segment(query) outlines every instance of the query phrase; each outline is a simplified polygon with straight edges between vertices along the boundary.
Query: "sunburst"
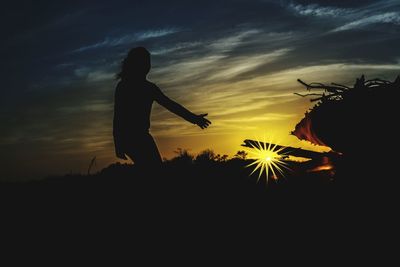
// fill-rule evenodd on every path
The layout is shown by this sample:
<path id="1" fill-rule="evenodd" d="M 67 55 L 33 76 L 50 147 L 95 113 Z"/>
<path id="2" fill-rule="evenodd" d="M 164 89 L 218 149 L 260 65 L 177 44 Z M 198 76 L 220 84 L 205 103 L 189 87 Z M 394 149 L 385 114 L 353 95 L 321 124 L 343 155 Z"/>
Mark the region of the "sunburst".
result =
<path id="1" fill-rule="evenodd" d="M 284 175 L 284 169 L 289 169 L 288 165 L 285 159 L 288 155 L 286 150 L 286 152 L 282 151 L 287 147 L 275 145 L 270 142 L 266 143 L 264 137 L 264 142 L 257 140 L 253 143 L 250 143 L 251 148 L 245 150 L 249 153 L 249 158 L 255 161 L 251 163 L 246 166 L 247 167 L 254 166 L 254 168 L 250 175 L 254 174 L 258 169 L 259 173 L 257 181 L 258 183 L 262 176 L 265 172 L 266 182 L 268 183 L 269 178 L 272 173 L 271 179 L 277 180 L 279 174 L 282 178 Z"/>

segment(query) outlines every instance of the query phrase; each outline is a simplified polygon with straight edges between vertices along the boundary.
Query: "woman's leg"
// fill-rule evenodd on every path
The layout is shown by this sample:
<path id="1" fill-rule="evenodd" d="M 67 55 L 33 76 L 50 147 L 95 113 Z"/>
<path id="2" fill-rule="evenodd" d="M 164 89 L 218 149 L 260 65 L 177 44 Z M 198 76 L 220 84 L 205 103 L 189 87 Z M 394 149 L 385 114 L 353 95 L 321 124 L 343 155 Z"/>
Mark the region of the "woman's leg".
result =
<path id="1" fill-rule="evenodd" d="M 148 132 L 142 136 L 136 138 L 133 145 L 126 153 L 130 158 L 134 161 L 135 165 L 141 168 L 158 168 L 162 165 L 162 160 L 156 144 L 152 136 Z"/>

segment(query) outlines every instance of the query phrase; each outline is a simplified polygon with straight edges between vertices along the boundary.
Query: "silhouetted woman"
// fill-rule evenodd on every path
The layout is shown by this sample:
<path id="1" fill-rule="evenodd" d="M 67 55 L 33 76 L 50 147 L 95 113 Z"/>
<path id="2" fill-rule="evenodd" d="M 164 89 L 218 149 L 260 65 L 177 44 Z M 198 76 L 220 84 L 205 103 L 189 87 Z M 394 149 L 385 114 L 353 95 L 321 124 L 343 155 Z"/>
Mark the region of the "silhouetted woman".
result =
<path id="1" fill-rule="evenodd" d="M 208 127 L 211 122 L 205 118 L 206 114 L 196 115 L 177 103 L 165 96 L 157 86 L 146 79 L 151 67 L 150 53 L 144 47 L 137 47 L 130 50 L 127 56 L 123 61 L 121 70 L 116 77 L 120 80 L 116 88 L 115 94 L 113 131 L 116 155 L 118 158 L 127 159 L 126 155 L 132 159 L 136 165 L 141 166 L 155 167 L 160 166 L 162 160 L 156 144 L 149 132 L 150 124 L 150 115 L 153 102 L 154 100 L 170 111 L 178 115 L 191 123 L 196 124 L 203 129 Z"/>

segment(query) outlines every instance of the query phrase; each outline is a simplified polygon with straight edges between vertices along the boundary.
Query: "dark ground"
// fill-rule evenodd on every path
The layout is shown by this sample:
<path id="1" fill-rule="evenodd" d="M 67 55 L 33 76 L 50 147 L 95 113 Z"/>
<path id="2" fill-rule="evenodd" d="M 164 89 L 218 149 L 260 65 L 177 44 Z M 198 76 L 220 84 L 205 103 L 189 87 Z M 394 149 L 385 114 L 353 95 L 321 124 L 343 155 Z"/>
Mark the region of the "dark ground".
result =
<path id="1" fill-rule="evenodd" d="M 291 163 L 291 171 L 287 171 L 285 177 L 276 180 L 270 179 L 267 186 L 264 175 L 257 183 L 258 172 L 250 176 L 252 168 L 245 168 L 249 160 L 233 159 L 226 161 L 216 161 L 208 160 L 201 162 L 170 161 L 165 163 L 161 170 L 148 169 L 141 171 L 130 165 L 114 164 L 93 175 L 69 175 L 57 177 L 49 177 L 43 180 L 24 183 L 3 183 L 0 190 L 4 199 L 3 204 L 27 206 L 31 205 L 58 209 L 62 208 L 74 210 L 79 213 L 125 210 L 146 212 L 150 210 L 155 211 L 176 213 L 180 215 L 189 213 L 219 216 L 224 213 L 235 214 L 239 212 L 255 212 L 262 216 L 272 210 L 293 209 L 297 207 L 317 208 L 324 212 L 334 209 L 347 207 L 352 204 L 371 209 L 369 202 L 381 203 L 387 198 L 394 197 L 390 174 L 371 170 L 360 171 L 352 167 L 344 168 L 344 164 L 333 176 L 329 171 L 311 173 L 305 172 L 304 163 Z M 378 194 L 383 196 L 377 198 Z"/>
<path id="2" fill-rule="evenodd" d="M 272 181 L 266 186 L 264 182 L 256 183 L 257 176 L 247 176 L 252 171 L 243 167 L 249 162 L 236 159 L 225 162 L 167 162 L 160 172 L 140 172 L 131 165 L 112 165 L 96 174 L 88 176 L 77 175 L 58 177 L 50 177 L 44 180 L 22 184 L 4 184 L 0 187 L 1 203 L 2 232 L 11 234 L 11 242 L 7 243 L 8 248 L 33 250 L 39 249 L 38 242 L 46 242 L 45 258 L 52 253 L 64 255 L 57 261 L 65 263 L 81 254 L 88 264 L 94 260 L 102 262 L 110 253 L 121 256 L 112 256 L 107 265 L 116 265 L 122 259 L 135 262 L 139 259 L 148 263 L 163 262 L 182 262 L 188 266 L 201 262 L 208 265 L 217 259 L 219 264 L 239 258 L 245 261 L 235 264 L 247 266 L 252 259 L 270 260 L 271 254 L 302 251 L 312 258 L 317 254 L 329 262 L 344 254 L 338 255 L 339 251 L 348 253 L 354 259 L 358 259 L 358 255 L 365 257 L 365 251 L 359 255 L 353 250 L 366 247 L 375 252 L 395 237 L 394 231 L 397 227 L 397 191 L 387 183 L 368 181 L 365 177 L 347 176 L 340 172 L 333 178 L 327 173 L 301 173 L 301 165 L 292 166 L 296 171 L 277 181 Z M 294 259 L 289 255 L 279 260 Z"/>

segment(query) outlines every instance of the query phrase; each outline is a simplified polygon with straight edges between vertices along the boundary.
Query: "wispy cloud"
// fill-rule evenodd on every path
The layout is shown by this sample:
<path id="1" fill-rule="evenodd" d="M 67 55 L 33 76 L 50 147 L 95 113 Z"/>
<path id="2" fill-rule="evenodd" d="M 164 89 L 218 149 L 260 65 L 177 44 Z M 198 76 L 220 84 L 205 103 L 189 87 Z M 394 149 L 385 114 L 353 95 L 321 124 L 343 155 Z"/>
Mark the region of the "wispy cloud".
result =
<path id="1" fill-rule="evenodd" d="M 293 11 L 295 14 L 303 16 L 327 17 L 335 17 L 344 15 L 349 13 L 353 10 L 350 9 L 334 7 L 325 6 L 321 6 L 317 4 L 304 5 L 292 3 L 289 5 L 289 9 Z"/>
<path id="2" fill-rule="evenodd" d="M 216 72 L 207 79 L 212 80 L 210 79 L 219 80 L 225 80 L 234 78 L 234 77 L 247 72 L 250 72 L 259 66 L 273 62 L 277 60 L 288 53 L 292 49 L 286 48 L 280 49 L 269 53 L 253 55 L 254 56 L 242 56 L 235 58 L 231 59 L 227 59 L 220 63 L 220 66 L 216 67 Z"/>
<path id="3" fill-rule="evenodd" d="M 228 81 L 236 77 L 250 72 L 258 67 L 275 61 L 281 58 L 291 51 L 291 48 L 284 48 L 280 47 L 282 42 L 289 42 L 293 37 L 293 33 L 289 32 L 285 33 L 265 32 L 258 29 L 248 29 L 246 30 L 236 31 L 216 39 L 196 42 L 192 47 L 194 50 L 188 53 L 183 57 L 173 61 L 172 64 L 156 67 L 152 71 L 151 76 L 162 82 L 163 86 L 175 88 L 188 83 L 188 80 L 201 80 L 210 84 L 217 82 Z M 268 40 L 267 45 L 262 39 Z M 269 46 L 280 48 L 274 48 L 268 49 Z"/>
<path id="4" fill-rule="evenodd" d="M 165 29 L 152 30 L 140 32 L 134 35 L 136 40 L 139 41 L 140 41 L 151 38 L 161 37 L 181 31 L 177 28 L 167 28 Z"/>
<path id="5" fill-rule="evenodd" d="M 151 51 L 151 54 L 154 55 L 164 55 L 170 53 L 188 49 L 200 46 L 202 43 L 197 41 L 194 42 L 185 42 L 177 43 L 168 47 L 161 47 Z"/>
<path id="6" fill-rule="evenodd" d="M 147 39 L 154 38 L 162 37 L 168 35 L 181 31 L 177 28 L 167 28 L 161 29 L 151 30 L 129 34 L 117 37 L 107 37 L 102 41 L 92 44 L 81 47 L 72 51 L 74 53 L 79 52 L 83 52 L 88 50 L 101 48 L 106 47 L 112 47 L 121 45 L 130 44 L 136 42 L 143 41 Z"/>
<path id="7" fill-rule="evenodd" d="M 75 76 L 79 78 L 83 79 L 88 82 L 97 82 L 101 81 L 112 80 L 115 74 L 111 72 L 104 69 L 98 68 L 100 69 L 95 69 L 88 67 L 80 67 L 74 70 L 74 72 Z"/>
<path id="8" fill-rule="evenodd" d="M 238 46 L 244 42 L 244 39 L 258 34 L 260 33 L 260 30 L 256 29 L 250 29 L 248 30 L 234 33 L 233 35 L 228 36 L 215 40 L 211 43 L 209 45 L 210 49 L 215 50 L 213 51 L 227 52 Z"/>
<path id="9" fill-rule="evenodd" d="M 333 32 L 335 32 L 354 29 L 355 28 L 361 28 L 367 26 L 371 24 L 382 23 L 388 23 L 398 25 L 400 25 L 400 13 L 398 12 L 388 12 L 386 13 L 378 14 L 370 16 L 365 17 L 348 23 L 333 30 Z"/>
<path id="10" fill-rule="evenodd" d="M 322 6 L 318 4 L 314 4 L 304 5 L 293 2 L 287 7 L 294 13 L 299 16 L 315 17 L 321 19 L 326 19 L 326 21 L 336 26 L 331 32 L 336 32 L 360 28 L 363 28 L 371 24 L 386 23 L 400 25 L 400 13 L 392 10 L 396 10 L 396 4 L 399 4 L 394 1 L 380 1 L 357 8 L 342 8 L 331 6 Z"/>

